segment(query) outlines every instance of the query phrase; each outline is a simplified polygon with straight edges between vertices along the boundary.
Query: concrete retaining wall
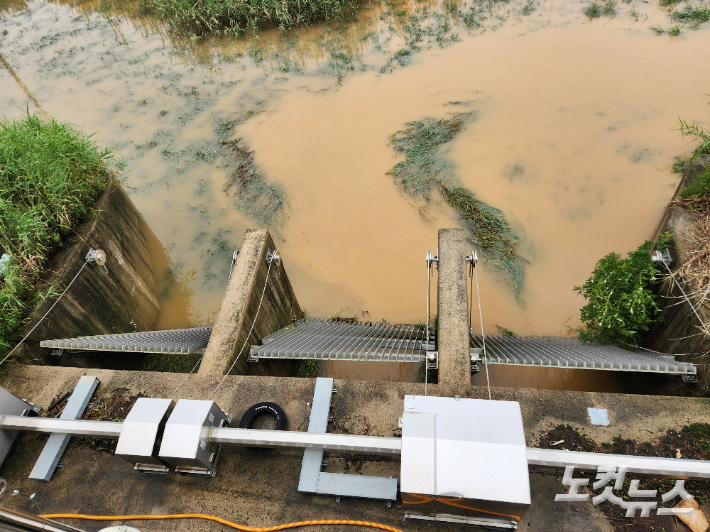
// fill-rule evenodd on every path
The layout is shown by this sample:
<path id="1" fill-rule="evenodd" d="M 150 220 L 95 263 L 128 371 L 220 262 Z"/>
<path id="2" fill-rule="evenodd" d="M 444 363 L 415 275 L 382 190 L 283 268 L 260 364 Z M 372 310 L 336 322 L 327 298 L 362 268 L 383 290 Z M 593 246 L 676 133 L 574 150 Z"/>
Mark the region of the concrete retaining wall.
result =
<path id="1" fill-rule="evenodd" d="M 293 372 L 293 363 L 289 361 L 262 361 L 252 365 L 247 361 L 250 345 L 259 345 L 263 337 L 292 323 L 294 319 L 300 319 L 303 315 L 285 270 L 284 261 L 279 264 L 273 262 L 270 271 L 266 258 L 268 250 L 275 250 L 275 245 L 268 230 L 251 230 L 246 233 L 229 283 L 199 370 L 199 374 L 215 374 L 222 375 L 228 372 L 238 374 L 257 374 L 290 376 Z"/>
<path id="2" fill-rule="evenodd" d="M 82 336 L 151 330 L 159 313 L 159 302 L 143 227 L 144 221 L 119 183 L 114 180 L 94 206 L 95 217 L 79 228 L 72 244 L 67 246 L 53 258 L 47 269 L 50 275 L 39 289 L 44 294 L 52 285 L 59 294 L 65 289 L 85 262 L 85 256 L 91 247 L 104 250 L 107 258 L 105 268 L 93 263 L 87 265 L 67 292 L 46 318 L 39 325 L 18 351 L 17 361 L 33 364 L 56 364 L 62 361 L 50 355 L 50 349 L 38 347 L 41 340 Z M 114 356 L 110 358 L 93 355 L 82 356 L 69 355 L 62 363 L 95 367 L 120 367 L 121 361 Z M 23 334 L 32 329 L 57 299 L 51 297 L 39 306 Z M 131 359 L 131 365 L 139 362 Z"/>
<path id="3" fill-rule="evenodd" d="M 710 394 L 710 339 L 701 330 L 700 321 L 684 298 L 676 283 L 669 279 L 663 283 L 660 290 L 661 322 L 651 330 L 647 336 L 645 344 L 648 348 L 661 352 L 680 355 L 677 359 L 698 364 L 699 393 Z M 697 244 L 692 234 L 697 220 L 692 212 L 677 206 L 671 206 L 666 212 L 657 230 L 656 240 L 667 231 L 674 235 L 670 248 L 672 260 L 670 269 L 675 271 L 689 258 L 689 254 Z M 686 172 L 675 194 L 674 199 L 681 193 L 710 162 L 710 156 L 703 156 L 691 165 Z M 691 297 L 693 305 L 705 324 L 710 323 L 710 312 Z M 687 295 L 693 289 L 681 280 L 680 284 Z"/>

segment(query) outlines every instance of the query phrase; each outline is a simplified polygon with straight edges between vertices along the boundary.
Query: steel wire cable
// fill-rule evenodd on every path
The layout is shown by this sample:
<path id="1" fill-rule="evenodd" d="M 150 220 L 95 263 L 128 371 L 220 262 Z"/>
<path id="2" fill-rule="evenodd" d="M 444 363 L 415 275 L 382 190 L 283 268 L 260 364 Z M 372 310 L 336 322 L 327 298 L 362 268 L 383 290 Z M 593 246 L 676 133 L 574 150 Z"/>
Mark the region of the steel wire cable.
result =
<path id="1" fill-rule="evenodd" d="M 35 325 L 5 357 L 0 362 L 1 366 L 24 342 L 40 324 L 57 304 L 69 289 L 82 271 L 89 262 L 87 258 L 85 262 L 70 282 L 65 289 L 56 300 L 49 309 Z"/>

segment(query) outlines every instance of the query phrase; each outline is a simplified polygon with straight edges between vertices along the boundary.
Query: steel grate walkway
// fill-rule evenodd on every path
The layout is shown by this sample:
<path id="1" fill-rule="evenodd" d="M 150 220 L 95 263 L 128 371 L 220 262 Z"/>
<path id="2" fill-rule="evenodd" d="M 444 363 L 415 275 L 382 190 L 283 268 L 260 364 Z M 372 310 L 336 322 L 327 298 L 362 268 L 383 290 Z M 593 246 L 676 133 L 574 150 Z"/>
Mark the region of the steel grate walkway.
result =
<path id="1" fill-rule="evenodd" d="M 212 327 L 202 327 L 198 328 L 182 329 L 93 336 L 41 341 L 39 346 L 56 349 L 69 350 L 128 352 L 169 354 L 189 354 L 198 353 L 206 347 L 212 331 Z"/>
<path id="2" fill-rule="evenodd" d="M 675 361 L 672 356 L 643 351 L 631 351 L 612 345 L 585 343 L 573 338 L 541 337 L 512 337 L 486 336 L 486 350 L 489 364 L 590 369 L 616 371 L 646 372 L 695 375 L 698 371 L 693 364 Z M 471 334 L 471 348 L 482 348 L 481 336 Z"/>
<path id="3" fill-rule="evenodd" d="M 263 359 L 300 359 L 399 362 L 422 362 L 426 359 L 425 329 L 414 326 L 397 325 L 381 323 L 347 323 L 338 321 L 319 319 L 303 319 L 262 339 L 264 345 L 251 347 L 249 360 L 253 362 Z"/>

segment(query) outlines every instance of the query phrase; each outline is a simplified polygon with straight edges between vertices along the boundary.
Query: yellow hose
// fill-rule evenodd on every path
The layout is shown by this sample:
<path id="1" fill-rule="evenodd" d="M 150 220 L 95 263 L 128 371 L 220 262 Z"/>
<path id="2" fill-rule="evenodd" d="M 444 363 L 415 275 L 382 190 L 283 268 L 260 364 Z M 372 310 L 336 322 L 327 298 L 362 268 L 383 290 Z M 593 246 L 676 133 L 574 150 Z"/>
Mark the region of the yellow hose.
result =
<path id="1" fill-rule="evenodd" d="M 351 520 L 314 520 L 295 522 L 271 527 L 259 528 L 243 526 L 215 516 L 204 514 L 181 514 L 159 515 L 132 515 L 106 516 L 75 514 L 47 514 L 39 516 L 46 519 L 78 519 L 102 521 L 152 520 L 177 519 L 202 519 L 212 521 L 246 532 L 273 532 L 286 529 L 314 525 L 351 525 L 368 527 L 380 529 L 390 532 L 403 532 L 402 530 L 382 524 L 372 522 Z"/>

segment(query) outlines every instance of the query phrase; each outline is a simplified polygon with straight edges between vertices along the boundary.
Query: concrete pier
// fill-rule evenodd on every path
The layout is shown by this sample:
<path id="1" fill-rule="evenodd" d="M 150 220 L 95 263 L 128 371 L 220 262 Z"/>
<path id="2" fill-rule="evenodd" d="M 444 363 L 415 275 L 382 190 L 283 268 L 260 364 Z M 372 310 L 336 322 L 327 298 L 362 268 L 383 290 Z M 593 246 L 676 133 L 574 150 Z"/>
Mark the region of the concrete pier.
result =
<path id="1" fill-rule="evenodd" d="M 268 230 L 251 230 L 246 233 L 217 317 L 212 334 L 199 370 L 199 374 L 248 374 L 253 373 L 288 376 L 292 374 L 293 363 L 285 361 L 265 361 L 255 365 L 247 363 L 250 346 L 260 344 L 262 338 L 300 319 L 303 315 L 285 270 L 284 261 L 272 263 L 270 269 L 266 260 L 267 252 L 277 249 Z"/>
<path id="2" fill-rule="evenodd" d="M 471 385 L 471 376 L 466 281 L 466 239 L 463 231 L 459 229 L 440 229 L 439 234 L 439 249 L 437 299 L 438 327 L 439 383 L 446 386 Z"/>

